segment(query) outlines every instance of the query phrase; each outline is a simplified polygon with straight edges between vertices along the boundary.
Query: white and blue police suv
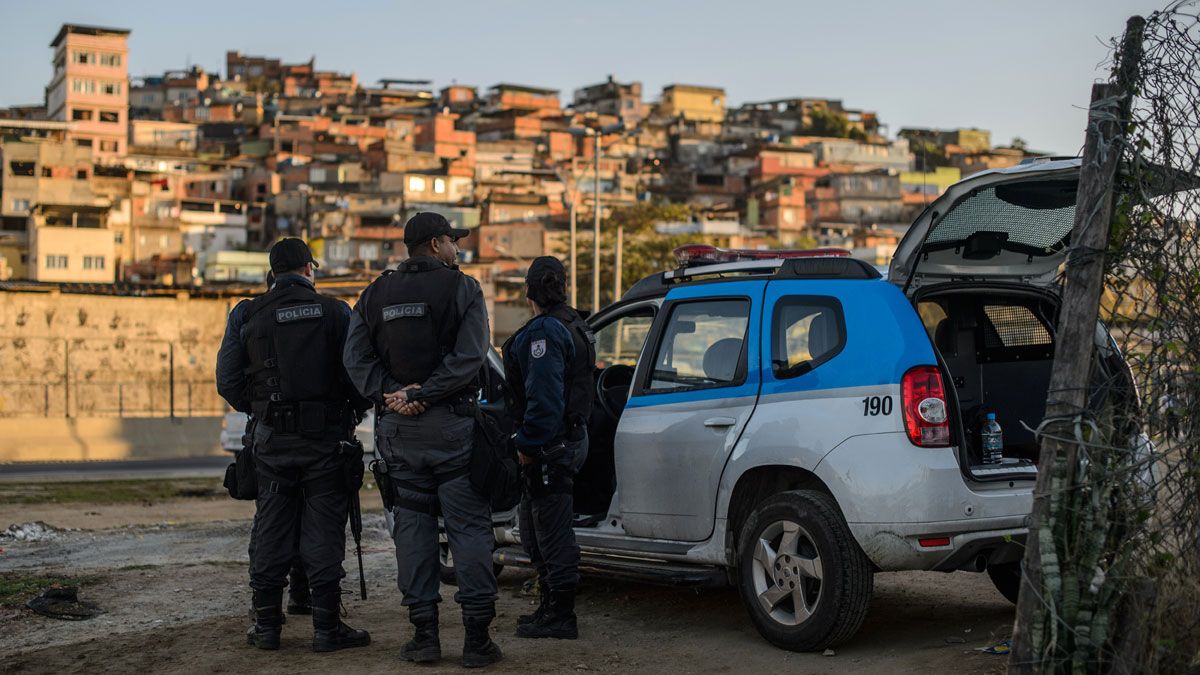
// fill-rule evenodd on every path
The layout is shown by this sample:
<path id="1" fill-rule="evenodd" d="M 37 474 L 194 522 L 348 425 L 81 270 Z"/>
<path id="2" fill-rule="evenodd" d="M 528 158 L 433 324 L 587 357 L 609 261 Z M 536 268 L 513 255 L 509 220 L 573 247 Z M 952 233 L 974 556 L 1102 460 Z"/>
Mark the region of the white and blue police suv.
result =
<path id="1" fill-rule="evenodd" d="M 1042 420 L 1054 351 L 1059 269 L 1065 258 L 1073 223 L 1079 159 L 1045 161 L 977 174 L 955 185 L 926 209 L 901 243 L 887 277 L 843 251 L 733 251 L 695 245 L 679 249 L 680 268 L 643 278 L 616 303 L 588 318 L 597 336 L 596 405 L 590 423 L 590 457 L 576 481 L 576 530 L 585 571 L 684 585 L 736 584 L 758 632 L 771 643 L 790 650 L 821 650 L 852 637 L 867 614 L 875 572 L 899 570 L 986 571 L 1004 596 L 1015 601 L 1038 456 L 1034 430 Z M 1096 331 L 1098 388 L 1092 403 L 1130 393 L 1128 369 L 1102 325 Z M 496 563 L 527 565 L 515 520 L 499 514 Z M 980 444 L 980 424 L 990 411 L 1004 427 L 1003 459 L 986 463 Z"/>

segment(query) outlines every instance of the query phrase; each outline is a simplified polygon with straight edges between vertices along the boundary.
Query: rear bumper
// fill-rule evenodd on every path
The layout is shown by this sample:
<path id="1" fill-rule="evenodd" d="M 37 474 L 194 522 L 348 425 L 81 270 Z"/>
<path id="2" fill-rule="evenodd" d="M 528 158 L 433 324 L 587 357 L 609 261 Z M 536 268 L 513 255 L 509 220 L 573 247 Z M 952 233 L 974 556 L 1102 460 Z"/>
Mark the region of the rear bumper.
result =
<path id="1" fill-rule="evenodd" d="M 1018 526 L 977 529 L 982 523 L 973 523 L 972 529 L 963 531 L 953 529 L 962 526 L 962 522 L 936 523 L 879 523 L 850 525 L 854 536 L 869 558 L 881 571 L 922 570 L 948 571 L 961 570 L 982 571 L 987 565 L 1013 562 L 1022 559 L 1027 531 L 1023 518 L 1019 518 Z M 938 546 L 922 546 L 921 539 L 948 538 L 949 544 Z"/>
<path id="2" fill-rule="evenodd" d="M 814 470 L 834 495 L 859 545 L 880 570 L 921 570 L 970 568 L 979 554 L 995 555 L 995 562 L 1004 562 L 1016 552 L 1017 559 L 1027 530 L 1027 519 L 1032 507 L 1032 480 L 989 483 L 969 483 L 963 476 L 954 448 L 920 448 L 911 444 L 904 433 L 867 435 L 849 438 L 826 455 Z M 919 539 L 950 538 L 947 546 L 923 547 Z"/>

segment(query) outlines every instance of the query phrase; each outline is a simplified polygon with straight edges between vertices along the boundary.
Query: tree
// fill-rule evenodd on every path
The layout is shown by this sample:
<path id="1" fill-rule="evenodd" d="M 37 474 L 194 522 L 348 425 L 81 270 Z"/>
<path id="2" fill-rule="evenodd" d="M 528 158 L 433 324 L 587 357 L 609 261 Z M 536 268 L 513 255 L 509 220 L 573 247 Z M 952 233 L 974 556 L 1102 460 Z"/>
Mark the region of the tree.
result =
<path id="1" fill-rule="evenodd" d="M 689 222 L 692 216 L 691 208 L 687 205 L 662 202 L 640 202 L 632 206 L 616 209 L 602 221 L 600 273 L 601 307 L 613 303 L 614 255 L 617 227 L 624 227 L 622 270 L 623 291 L 643 277 L 676 266 L 672 251 L 679 246 L 697 241 L 695 235 L 661 235 L 654 228 L 659 224 L 673 222 Z M 592 239 L 590 231 L 581 231 L 578 244 L 578 304 L 590 310 L 592 279 Z"/>
<path id="2" fill-rule="evenodd" d="M 1018 150 L 1025 151 L 1028 146 L 1028 142 L 1024 139 L 1018 136 L 1013 138 L 1010 143 L 1010 147 Z"/>
<path id="3" fill-rule="evenodd" d="M 816 107 L 810 114 L 810 125 L 806 131 L 812 135 L 829 137 L 846 138 L 849 133 L 849 123 L 844 115 L 830 111 L 826 108 Z"/>

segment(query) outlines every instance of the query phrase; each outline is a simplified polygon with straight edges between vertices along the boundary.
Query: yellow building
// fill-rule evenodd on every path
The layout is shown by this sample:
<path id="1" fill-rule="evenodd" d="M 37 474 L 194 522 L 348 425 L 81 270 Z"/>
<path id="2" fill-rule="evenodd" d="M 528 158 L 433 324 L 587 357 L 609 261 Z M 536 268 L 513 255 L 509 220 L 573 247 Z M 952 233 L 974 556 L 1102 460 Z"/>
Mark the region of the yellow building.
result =
<path id="1" fill-rule="evenodd" d="M 115 261 L 113 232 L 106 227 L 108 208 L 97 206 L 88 207 L 76 205 L 37 205 L 30 217 L 28 274 L 34 281 L 77 283 L 113 283 L 115 278 Z"/>
<path id="2" fill-rule="evenodd" d="M 671 84 L 663 89 L 659 112 L 665 116 L 697 121 L 723 122 L 725 115 L 726 95 L 723 88 L 678 84 Z"/>
<path id="3" fill-rule="evenodd" d="M 900 172 L 900 181 L 903 190 L 910 192 L 920 192 L 931 195 L 941 195 L 952 185 L 960 181 L 962 177 L 962 170 L 957 167 L 937 167 L 932 171 L 927 172 L 913 171 Z"/>

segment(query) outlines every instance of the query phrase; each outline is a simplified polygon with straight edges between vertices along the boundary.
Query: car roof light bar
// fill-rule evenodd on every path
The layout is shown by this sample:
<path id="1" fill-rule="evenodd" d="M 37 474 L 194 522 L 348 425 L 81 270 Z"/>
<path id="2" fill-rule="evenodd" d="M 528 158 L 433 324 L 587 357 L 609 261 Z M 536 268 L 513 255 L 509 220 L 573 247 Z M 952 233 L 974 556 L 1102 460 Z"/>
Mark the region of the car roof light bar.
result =
<path id="1" fill-rule="evenodd" d="M 674 249 L 674 255 L 680 267 L 689 267 L 747 261 L 759 261 L 823 257 L 848 257 L 852 254 L 847 250 L 838 248 L 792 249 L 727 249 L 705 244 L 688 244 Z"/>

